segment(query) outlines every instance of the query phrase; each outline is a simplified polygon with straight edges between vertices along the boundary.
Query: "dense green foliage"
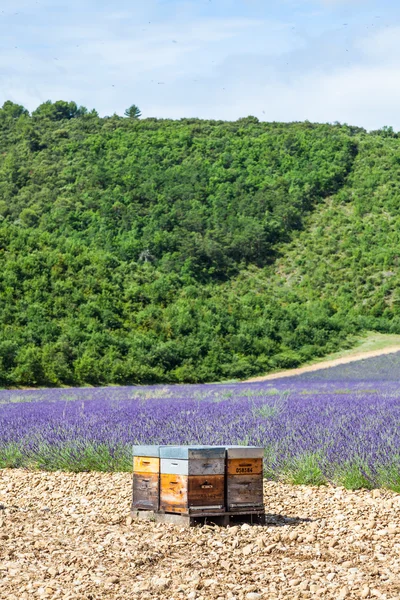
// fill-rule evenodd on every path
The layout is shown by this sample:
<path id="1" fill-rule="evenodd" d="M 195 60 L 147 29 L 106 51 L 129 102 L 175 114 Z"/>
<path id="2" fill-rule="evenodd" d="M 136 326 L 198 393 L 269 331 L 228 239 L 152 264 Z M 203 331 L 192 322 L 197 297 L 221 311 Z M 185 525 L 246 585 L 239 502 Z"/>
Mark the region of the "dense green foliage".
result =
<path id="1" fill-rule="evenodd" d="M 105 117 L 70 102 L 43 103 L 31 116 L 24 108 L 7 101 L 0 111 L 0 384 L 4 386 L 202 381 L 244 377 L 281 367 L 293 366 L 343 345 L 348 335 L 366 328 L 400 333 L 399 257 L 397 253 L 400 218 L 400 144 L 390 128 L 368 134 L 362 129 L 336 125 L 261 123 L 253 116 L 233 122 L 216 121 L 139 119 L 132 108 L 131 118 Z"/>

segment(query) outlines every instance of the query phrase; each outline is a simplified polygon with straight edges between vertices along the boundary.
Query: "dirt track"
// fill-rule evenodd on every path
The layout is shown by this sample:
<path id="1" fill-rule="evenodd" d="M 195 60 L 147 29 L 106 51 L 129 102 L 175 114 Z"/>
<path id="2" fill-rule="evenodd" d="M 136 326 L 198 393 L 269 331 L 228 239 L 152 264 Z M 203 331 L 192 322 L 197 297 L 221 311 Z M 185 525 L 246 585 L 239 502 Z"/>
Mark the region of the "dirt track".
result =
<path id="1" fill-rule="evenodd" d="M 185 530 L 169 525 L 129 522 L 130 474 L 99 474 L 31 473 L 20 470 L 0 470 L 0 600 L 23 600 L 42 598 L 70 600 L 137 599 L 239 600 L 325 598 L 329 599 L 364 598 L 400 599 L 400 494 L 384 491 L 349 492 L 339 488 L 318 488 L 296 487 L 275 483 L 265 483 L 265 500 L 269 516 L 267 526 L 198 529 Z"/>
<path id="2" fill-rule="evenodd" d="M 361 352 L 353 354 L 353 355 L 321 362 L 311 365 L 283 371 L 264 376 L 257 377 L 246 380 L 248 382 L 264 381 L 278 379 L 320 370 L 365 359 L 393 353 L 400 352 L 400 346 L 397 345 L 374 351 Z"/>

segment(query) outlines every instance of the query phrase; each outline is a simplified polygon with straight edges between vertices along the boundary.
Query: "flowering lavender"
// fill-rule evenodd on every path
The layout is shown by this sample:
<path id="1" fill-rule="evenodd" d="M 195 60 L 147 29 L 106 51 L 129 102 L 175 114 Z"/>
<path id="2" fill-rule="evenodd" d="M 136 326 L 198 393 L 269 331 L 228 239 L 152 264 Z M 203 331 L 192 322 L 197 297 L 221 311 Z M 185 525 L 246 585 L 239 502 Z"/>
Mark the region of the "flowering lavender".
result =
<path id="1" fill-rule="evenodd" d="M 301 379 L 302 381 L 311 380 L 319 381 L 324 380 L 333 381 L 363 381 L 367 380 L 382 381 L 400 381 L 400 352 L 394 352 L 394 353 L 383 355 L 376 357 L 363 359 L 352 362 L 301 374 L 301 376 L 296 376 L 295 379 Z"/>
<path id="2" fill-rule="evenodd" d="M 298 483 L 319 483 L 330 480 L 352 487 L 384 485 L 400 490 L 399 450 L 400 446 L 400 393 L 396 382 L 291 380 L 282 379 L 271 382 L 232 384 L 124 387 L 14 391 L 0 391 L 0 466 L 24 466 L 49 469 L 84 470 L 131 470 L 132 444 L 234 444 L 261 445 L 266 448 L 265 470 L 268 477 L 283 477 Z"/>

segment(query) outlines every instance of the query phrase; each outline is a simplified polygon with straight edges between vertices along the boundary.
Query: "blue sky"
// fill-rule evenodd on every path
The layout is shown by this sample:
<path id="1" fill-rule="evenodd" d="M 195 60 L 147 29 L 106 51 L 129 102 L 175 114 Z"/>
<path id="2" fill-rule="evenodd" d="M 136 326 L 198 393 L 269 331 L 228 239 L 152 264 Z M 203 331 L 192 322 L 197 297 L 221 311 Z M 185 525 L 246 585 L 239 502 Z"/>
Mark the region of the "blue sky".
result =
<path id="1" fill-rule="evenodd" d="M 121 114 L 133 102 L 141 108 L 143 117 L 181 118 L 194 117 L 232 120 L 253 114 L 261 120 L 293 121 L 306 119 L 321 122 L 341 121 L 371 129 L 389 125 L 400 131 L 400 5 L 393 0 L 199 0 L 2 0 L 0 4 L 0 104 L 8 99 L 22 104 L 32 110 L 45 100 L 74 100 L 78 103 L 98 110 L 101 115 Z"/>

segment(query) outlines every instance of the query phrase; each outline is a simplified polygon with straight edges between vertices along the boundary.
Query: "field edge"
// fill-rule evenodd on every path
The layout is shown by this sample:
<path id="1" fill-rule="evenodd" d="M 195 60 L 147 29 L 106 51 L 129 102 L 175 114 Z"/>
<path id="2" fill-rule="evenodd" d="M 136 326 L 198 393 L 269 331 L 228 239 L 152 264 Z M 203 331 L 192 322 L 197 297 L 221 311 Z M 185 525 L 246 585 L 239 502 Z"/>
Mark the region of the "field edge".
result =
<path id="1" fill-rule="evenodd" d="M 400 335 L 392 334 L 382 334 L 375 332 L 368 332 L 365 336 L 356 338 L 353 348 L 336 352 L 324 357 L 316 359 L 297 368 L 281 370 L 264 375 L 253 377 L 242 381 L 241 383 L 258 382 L 290 377 L 329 368 L 340 365 L 393 353 L 400 352 Z"/>

